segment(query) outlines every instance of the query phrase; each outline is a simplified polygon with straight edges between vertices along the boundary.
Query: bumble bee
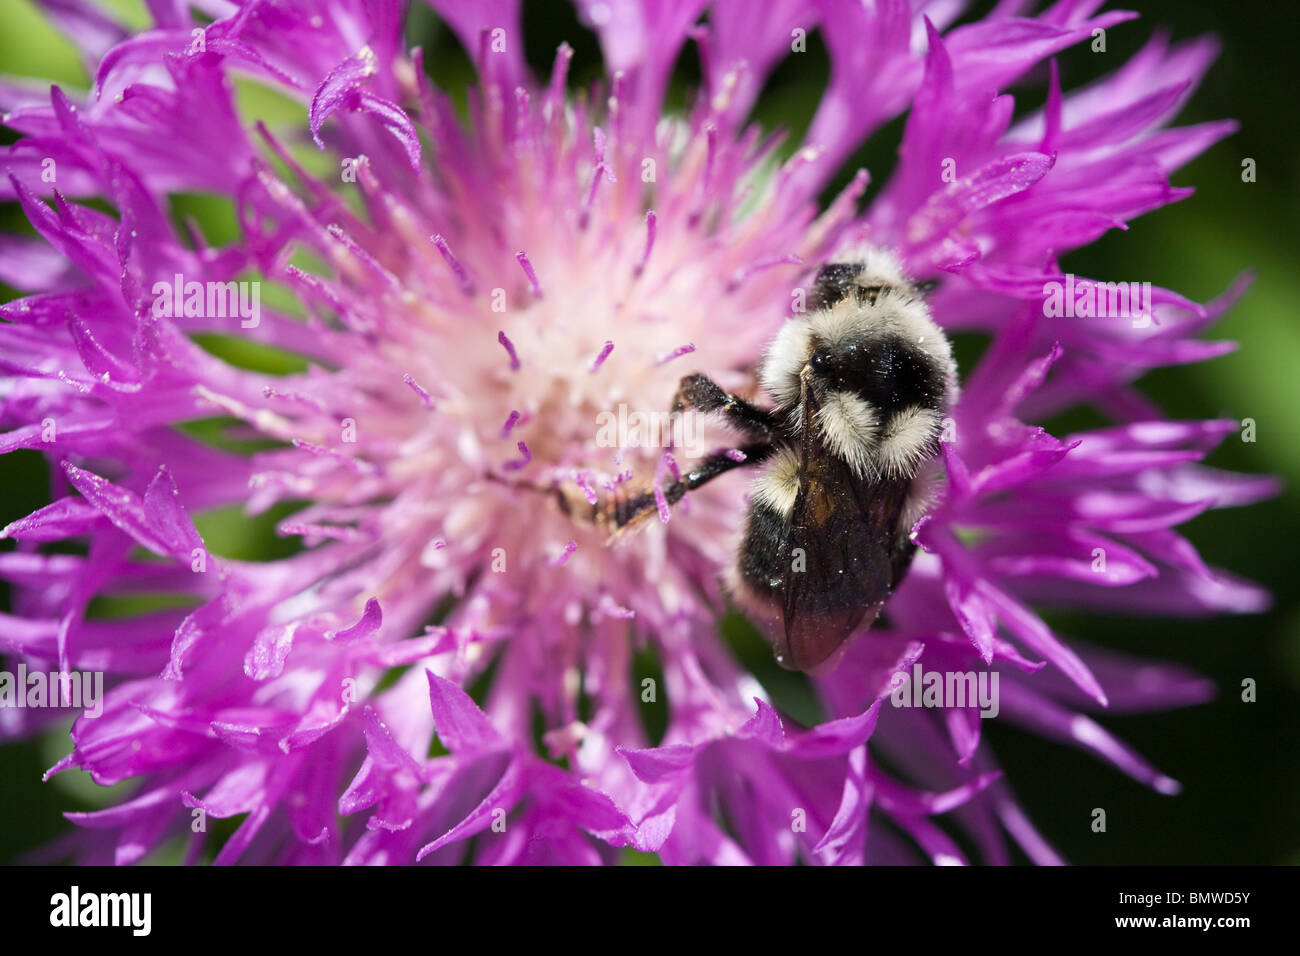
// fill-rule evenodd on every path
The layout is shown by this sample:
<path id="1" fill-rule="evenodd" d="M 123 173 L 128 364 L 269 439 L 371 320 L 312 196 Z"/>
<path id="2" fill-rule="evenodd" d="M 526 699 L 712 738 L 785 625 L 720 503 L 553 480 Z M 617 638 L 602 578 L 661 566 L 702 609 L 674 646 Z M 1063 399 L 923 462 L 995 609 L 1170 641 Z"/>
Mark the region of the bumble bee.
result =
<path id="1" fill-rule="evenodd" d="M 748 439 L 739 451 L 720 451 L 702 458 L 661 490 L 669 505 L 714 478 L 740 466 L 760 465 L 736 561 L 724 579 L 737 603 L 770 633 L 777 662 L 789 669 L 821 674 L 835 667 L 855 631 L 869 627 L 908 570 L 916 547 L 909 533 L 928 507 L 944 420 L 957 395 L 957 375 L 949 343 L 932 318 L 918 286 L 905 277 L 895 257 L 868 246 L 820 267 L 808 296 L 808 310 L 788 318 L 765 351 L 758 378 L 774 404 L 769 410 L 725 391 L 702 373 L 682 378 L 671 410 L 716 413 Z M 618 531 L 636 524 L 655 510 L 654 492 L 644 490 L 592 508 L 594 521 Z M 576 504 L 560 494 L 561 506 L 569 512 Z"/>
<path id="2" fill-rule="evenodd" d="M 893 256 L 872 248 L 819 269 L 804 314 L 787 320 L 767 349 L 759 378 L 776 405 L 765 417 L 773 448 L 756 480 L 738 559 L 730 578 L 732 594 L 772 634 L 777 661 L 789 669 L 820 673 L 834 668 L 856 630 L 869 627 L 908 570 L 915 548 L 910 532 L 928 506 L 945 418 L 956 397 L 956 370 L 949 343 L 931 317 L 918 287 L 906 279 Z M 702 387 L 692 381 L 685 389 L 693 393 Z"/>

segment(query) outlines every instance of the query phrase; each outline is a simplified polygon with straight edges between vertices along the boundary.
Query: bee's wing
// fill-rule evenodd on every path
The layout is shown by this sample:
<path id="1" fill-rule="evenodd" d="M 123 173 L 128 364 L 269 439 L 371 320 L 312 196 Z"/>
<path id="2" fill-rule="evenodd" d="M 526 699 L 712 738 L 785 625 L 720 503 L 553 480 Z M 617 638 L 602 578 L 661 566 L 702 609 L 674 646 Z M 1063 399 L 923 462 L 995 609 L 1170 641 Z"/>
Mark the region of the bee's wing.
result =
<path id="1" fill-rule="evenodd" d="M 798 492 L 790 517 L 788 540 L 791 568 L 785 575 L 783 614 L 786 647 L 777 649 L 780 663 L 793 669 L 816 672 L 833 666 L 854 630 L 864 623 L 869 627 L 890 593 L 899 537 L 898 524 L 910 481 L 905 479 L 869 480 L 859 479 L 845 462 L 824 449 L 812 421 L 813 407 L 806 401 Z"/>

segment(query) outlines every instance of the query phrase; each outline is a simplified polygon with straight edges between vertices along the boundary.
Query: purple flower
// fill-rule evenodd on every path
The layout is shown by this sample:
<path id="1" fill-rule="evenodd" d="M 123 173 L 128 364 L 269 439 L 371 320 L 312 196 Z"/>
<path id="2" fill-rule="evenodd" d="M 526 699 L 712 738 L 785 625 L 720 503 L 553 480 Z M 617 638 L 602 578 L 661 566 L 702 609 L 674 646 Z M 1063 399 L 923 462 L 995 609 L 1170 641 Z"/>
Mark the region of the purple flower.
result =
<path id="1" fill-rule="evenodd" d="M 1176 667 L 1132 662 L 1056 635 L 1032 608 L 1063 605 L 1176 614 L 1259 611 L 1266 595 L 1204 562 L 1174 528 L 1205 509 L 1255 502 L 1274 485 L 1198 464 L 1235 426 L 1232 421 L 1170 422 L 1132 384 L 1149 368 L 1210 358 L 1230 346 L 1195 338 L 1241 291 L 1203 306 L 1157 287 L 1133 322 L 1074 308 L 1116 290 L 1061 272 L 1059 257 L 1184 194 L 1168 177 L 1234 125 L 1166 126 L 1214 57 L 1214 43 L 1153 41 L 1123 67 L 1080 91 L 1062 92 L 1051 56 L 1133 17 L 1084 0 L 953 27 L 962 4 L 784 0 L 761 18 L 739 1 L 645 0 L 579 0 L 580 13 L 600 37 L 608 79 L 581 94 L 567 87 L 568 46 L 541 79 L 526 67 L 518 1 L 430 0 L 479 67 L 464 117 L 401 44 L 405 5 L 397 0 L 260 0 L 199 4 L 216 19 L 201 25 L 184 5 L 156 4 L 154 26 L 135 36 L 82 0 L 48 0 L 49 11 L 80 47 L 95 79 L 89 95 L 0 86 L 15 144 L 3 150 L 9 189 L 40 238 L 3 238 L 0 278 L 31 293 L 1 307 L 0 451 L 39 449 L 51 464 L 51 504 L 3 529 L 0 575 L 13 584 L 13 613 L 0 620 L 0 650 L 33 669 L 105 672 L 104 714 L 77 718 L 70 751 L 50 772 L 80 766 L 100 785 L 132 782 L 123 803 L 69 818 L 79 826 L 55 851 L 83 862 L 135 862 L 175 840 L 201 860 L 208 834 L 194 819 L 243 818 L 216 854 L 217 863 L 611 863 L 626 846 L 678 863 L 966 861 L 934 817 L 948 813 L 986 862 L 1007 862 L 1011 843 L 1038 863 L 1055 862 L 981 740 L 981 705 L 902 707 L 926 671 L 996 680 L 999 717 L 1097 756 L 1163 793 L 1178 787 L 1091 716 L 1202 702 L 1209 683 Z M 703 486 L 669 512 L 661 485 L 680 463 L 656 449 L 603 447 L 596 437 L 600 413 L 665 409 L 681 376 L 699 369 L 740 390 L 814 268 L 847 242 L 890 248 L 913 278 L 940 280 L 930 306 L 942 327 L 991 336 L 944 428 L 945 492 L 914 531 L 921 550 L 882 620 L 813 686 L 828 720 L 809 729 L 784 716 L 719 636 L 720 573 L 731 562 L 746 504 L 740 476 Z M 747 116 L 769 72 L 815 28 L 826 38 L 832 74 L 805 141 L 787 161 Z M 246 561 L 210 552 L 193 519 L 230 506 L 249 517 L 292 503 L 277 531 L 303 547 L 281 560 Z M 528 485 L 595 502 L 626 487 L 657 487 L 663 518 L 612 545 Z M 824 211 L 814 197 L 864 138 L 909 109 L 897 171 L 864 213 L 865 171 Z M 168 213 L 178 191 L 224 196 L 236 215 L 238 238 L 219 246 Z M 706 86 L 688 114 L 663 111 L 669 73 L 688 40 L 700 49 Z M 269 129 L 239 105 L 236 90 L 269 85 L 299 104 L 299 122 Z M 301 361 L 289 375 L 249 370 L 213 342 L 271 346 Z M 1015 124 L 1007 86 L 1046 63 L 1051 77 L 1040 110 Z M 1029 424 L 1088 403 L 1113 425 L 1062 437 Z M 109 618 L 87 613 L 96 598 L 163 593 L 173 599 L 148 613 Z M 64 711 L 0 708 L 3 736 L 32 735 Z M 182 422 L 224 419 L 224 441 L 202 442 Z M 703 445 L 734 450 L 735 436 L 707 421 Z M 656 656 L 663 686 L 632 664 L 641 649 Z M 667 715 L 659 743 L 643 727 L 648 707 Z"/>

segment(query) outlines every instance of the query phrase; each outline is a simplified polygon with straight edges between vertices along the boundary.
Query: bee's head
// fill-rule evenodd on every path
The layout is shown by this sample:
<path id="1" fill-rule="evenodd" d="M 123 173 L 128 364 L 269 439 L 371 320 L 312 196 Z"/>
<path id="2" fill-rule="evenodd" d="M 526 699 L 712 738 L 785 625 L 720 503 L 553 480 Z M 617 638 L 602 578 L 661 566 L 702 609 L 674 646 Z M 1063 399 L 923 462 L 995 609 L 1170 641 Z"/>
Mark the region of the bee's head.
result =
<path id="1" fill-rule="evenodd" d="M 881 250 L 861 250 L 841 260 L 822 265 L 817 272 L 807 297 L 807 311 L 813 312 L 832 308 L 847 300 L 866 305 L 874 305 L 883 294 L 915 293 L 915 289 L 903 273 L 896 259 Z"/>

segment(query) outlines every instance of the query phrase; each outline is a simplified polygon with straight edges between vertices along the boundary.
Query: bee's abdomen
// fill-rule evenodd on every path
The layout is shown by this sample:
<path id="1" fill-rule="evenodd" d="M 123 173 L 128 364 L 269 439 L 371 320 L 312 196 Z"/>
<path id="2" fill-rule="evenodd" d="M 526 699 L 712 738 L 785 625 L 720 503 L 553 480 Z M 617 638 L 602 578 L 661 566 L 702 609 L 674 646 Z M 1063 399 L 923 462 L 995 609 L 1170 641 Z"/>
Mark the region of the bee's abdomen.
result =
<path id="1" fill-rule="evenodd" d="M 738 567 L 740 579 L 753 596 L 759 598 L 778 598 L 781 592 L 788 559 L 784 549 L 788 538 L 788 515 L 784 515 L 775 508 L 762 502 L 755 502 L 749 513 L 739 556 Z"/>

